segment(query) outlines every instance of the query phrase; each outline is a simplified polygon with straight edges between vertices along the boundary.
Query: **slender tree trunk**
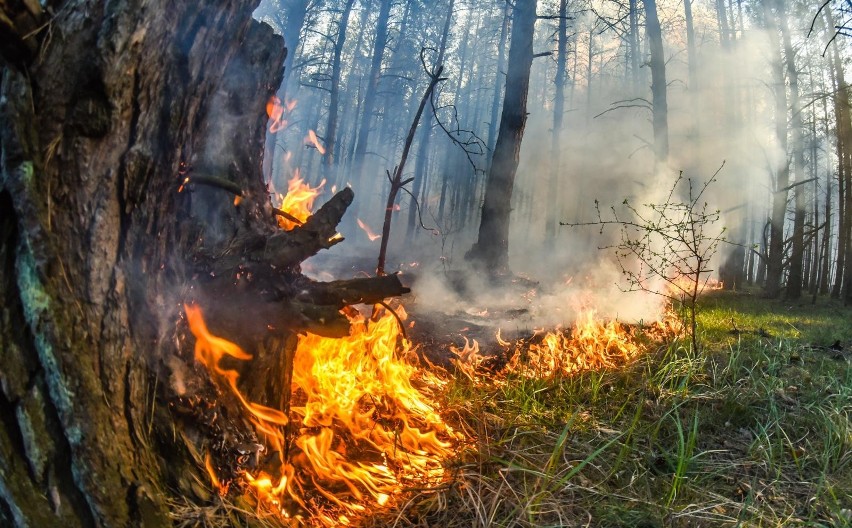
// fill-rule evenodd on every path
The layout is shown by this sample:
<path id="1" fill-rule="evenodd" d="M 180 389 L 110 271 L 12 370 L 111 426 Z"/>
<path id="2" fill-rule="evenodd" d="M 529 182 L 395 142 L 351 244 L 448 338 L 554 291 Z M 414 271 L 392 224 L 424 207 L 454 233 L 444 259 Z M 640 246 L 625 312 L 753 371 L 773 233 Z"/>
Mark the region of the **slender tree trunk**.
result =
<path id="1" fill-rule="evenodd" d="M 477 242 L 473 246 L 466 256 L 471 261 L 493 274 L 508 272 L 508 243 L 512 193 L 519 160 L 520 148 L 527 117 L 527 102 L 530 74 L 533 57 L 533 40 L 536 17 L 537 0 L 516 0 L 513 9 L 513 24 L 509 52 L 506 88 L 499 133 L 488 176 Z"/>
<path id="2" fill-rule="evenodd" d="M 561 147 L 560 142 L 564 112 L 565 93 L 564 95 L 567 59 L 567 45 L 568 33 L 567 8 L 568 0 L 560 0 L 559 7 L 559 21 L 557 35 L 557 47 L 556 70 L 554 80 L 555 90 L 553 124 L 551 140 L 551 167 L 548 184 L 547 208 L 545 222 L 545 236 L 547 240 L 554 240 L 556 233 L 556 228 L 558 224 L 558 182 L 561 171 Z"/>
<path id="3" fill-rule="evenodd" d="M 338 122 L 342 52 L 344 47 L 350 14 L 354 4 L 354 0 L 346 0 L 341 13 L 338 28 L 338 32 L 334 47 L 332 63 L 332 72 L 330 82 L 329 106 L 325 137 L 325 153 L 323 157 L 323 165 L 325 177 L 331 181 L 332 177 L 331 172 L 335 163 L 335 156 L 337 149 Z"/>
<path id="4" fill-rule="evenodd" d="M 792 46 L 791 37 L 783 2 L 777 0 L 776 5 L 778 10 L 777 14 L 780 24 L 790 96 L 790 128 L 793 165 L 796 184 L 794 191 L 794 215 L 792 247 L 786 293 L 787 298 L 796 299 L 801 297 L 803 285 L 805 279 L 804 272 L 804 234 L 806 211 L 806 185 L 802 184 L 805 179 L 805 168 L 803 135 L 802 110 L 799 101 L 798 74 L 795 61 L 795 53 Z"/>
<path id="5" fill-rule="evenodd" d="M 425 207 L 425 200 L 427 187 L 425 187 L 429 152 L 429 147 L 431 140 L 434 117 L 431 107 L 427 107 L 421 132 L 421 138 L 418 146 L 413 185 L 413 195 L 419 198 L 421 208 Z M 436 64 L 443 64 L 447 42 L 454 12 L 455 0 L 449 0 L 439 45 Z M 409 210 L 407 238 L 416 236 L 419 219 L 417 215 L 417 208 L 413 202 Z"/>
<path id="6" fill-rule="evenodd" d="M 631 86 L 634 92 L 638 92 L 639 88 L 641 54 L 639 30 L 638 13 L 637 0 L 629 0 L 628 5 L 629 31 L 628 38 L 630 54 L 631 76 Z"/>
<path id="7" fill-rule="evenodd" d="M 775 181 L 775 187 L 772 197 L 772 209 L 766 283 L 765 287 L 767 295 L 774 298 L 780 295 L 784 263 L 784 228 L 789 188 L 789 165 L 785 160 L 777 170 Z M 772 56 L 771 66 L 773 74 L 773 84 L 775 103 L 775 114 L 776 138 L 782 152 L 787 152 L 787 116 L 786 87 L 781 56 L 781 45 L 778 38 L 779 29 L 776 17 L 772 11 L 768 1 L 763 3 L 764 16 L 769 37 Z"/>
<path id="8" fill-rule="evenodd" d="M 358 135 L 353 157 L 356 169 L 355 171 L 359 178 L 362 173 L 369 137 L 373 121 L 373 114 L 375 106 L 376 94 L 380 76 L 382 60 L 387 43 L 389 17 L 391 5 L 391 0 L 381 0 L 379 12 L 376 24 L 376 33 L 370 69 L 365 89 Z"/>
<path id="9" fill-rule="evenodd" d="M 649 42 L 651 59 L 650 64 L 652 83 L 653 126 L 655 154 L 657 163 L 662 166 L 667 162 L 669 153 L 667 88 L 664 53 L 661 30 L 657 12 L 656 0 L 643 0 L 646 18 L 646 28 L 647 38 Z"/>
<path id="10" fill-rule="evenodd" d="M 730 47 L 730 27 L 728 23 L 728 19 L 724 0 L 715 0 L 715 6 L 719 31 L 720 42 L 722 47 L 726 49 Z"/>
<path id="11" fill-rule="evenodd" d="M 508 35 L 511 16 L 510 5 L 507 1 L 504 5 L 504 13 L 498 45 L 498 54 L 495 69 L 495 80 L 491 106 L 487 145 L 489 152 L 493 152 L 497 139 L 498 113 L 500 109 L 500 105 L 502 92 L 501 87 L 505 86 L 501 76 L 505 66 L 505 52 Z"/>

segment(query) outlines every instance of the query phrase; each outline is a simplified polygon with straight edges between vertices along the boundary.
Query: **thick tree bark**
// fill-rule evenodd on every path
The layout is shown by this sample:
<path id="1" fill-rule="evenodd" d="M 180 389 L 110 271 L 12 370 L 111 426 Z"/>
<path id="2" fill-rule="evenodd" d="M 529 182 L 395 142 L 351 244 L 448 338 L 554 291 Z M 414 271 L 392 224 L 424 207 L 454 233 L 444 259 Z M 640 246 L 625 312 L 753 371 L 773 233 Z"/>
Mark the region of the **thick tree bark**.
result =
<path id="1" fill-rule="evenodd" d="M 467 259 L 493 274 L 508 273 L 508 243 L 512 193 L 519 160 L 520 148 L 527 117 L 527 101 L 531 67 L 533 59 L 533 41 L 537 0 L 519 0 L 514 3 L 504 103 L 499 131 L 486 184 L 485 195 L 477 241 L 466 255 Z"/>
<path id="2" fill-rule="evenodd" d="M 248 179 L 247 168 L 259 167 L 265 99 L 279 81 L 283 46 L 268 27 L 251 21 L 252 3 L 167 5 L 161 1 L 101 3 L 81 1 L 58 6 L 49 28 L 32 38 L 39 52 L 16 67 L 6 63 L 2 73 L 2 178 L 4 250 L 3 281 L 4 339 L 12 339 L 16 346 L 3 348 L 3 427 L 14 442 L 3 449 L 3 467 L 18 469 L 2 474 L 0 509 L 21 526 L 162 526 L 168 524 L 164 502 L 169 475 L 153 446 L 162 440 L 150 435 L 153 403 L 150 382 L 173 345 L 166 338 L 177 321 L 183 269 L 178 256 L 199 234 L 213 241 L 224 232 L 208 222 L 218 219 L 221 226 L 252 222 L 264 191 L 260 178 Z M 212 165 L 235 179 L 246 192 L 244 207 L 234 208 L 231 197 L 216 189 L 177 193 L 183 163 Z M 223 144 L 223 131 L 235 134 Z M 207 223 L 199 227 L 188 215 Z M 241 151 L 222 146 L 243 145 Z"/>
<path id="3" fill-rule="evenodd" d="M 188 476 L 198 469 L 188 444 L 174 433 L 177 418 L 166 404 L 191 382 L 186 373 L 206 381 L 206 372 L 189 367 L 193 362 L 180 321 L 184 301 L 223 291 L 224 322 L 238 309 L 228 303 L 241 293 L 238 268 L 247 265 L 268 271 L 275 264 L 278 275 L 249 278 L 244 281 L 286 281 L 274 300 L 288 310 L 305 304 L 307 322 L 313 313 L 399 291 L 398 282 L 320 284 L 300 282 L 299 258 L 338 241 L 329 234 L 351 197 L 344 193 L 321 216 L 288 234 L 278 231 L 261 174 L 266 101 L 281 81 L 284 46 L 269 27 L 251 20 L 256 2 L 106 2 L 80 0 L 49 6 L 55 16 L 34 20 L 41 31 L 19 28 L 20 41 L 0 48 L 0 284 L 0 526 L 170 526 L 166 501 L 170 493 L 187 490 Z M 226 273 L 218 290 L 196 277 L 206 255 Z M 258 298 L 257 313 L 269 312 L 272 304 Z M 276 333 L 286 342 L 293 326 Z M 287 368 L 279 363 L 272 376 Z M 242 194 L 236 206 L 233 191 Z M 305 289 L 315 294 L 304 300 Z"/>

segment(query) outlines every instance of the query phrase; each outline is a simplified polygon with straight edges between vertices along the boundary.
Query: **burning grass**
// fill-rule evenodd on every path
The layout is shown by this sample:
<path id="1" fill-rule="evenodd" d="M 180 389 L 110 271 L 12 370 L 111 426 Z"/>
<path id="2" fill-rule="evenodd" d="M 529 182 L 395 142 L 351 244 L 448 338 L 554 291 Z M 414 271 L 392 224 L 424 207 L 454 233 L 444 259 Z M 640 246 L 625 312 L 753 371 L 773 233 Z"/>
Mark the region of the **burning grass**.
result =
<path id="1" fill-rule="evenodd" d="M 295 354 L 290 414 L 249 401 L 239 391 L 236 371 L 223 366 L 223 359 L 246 361 L 252 357 L 231 342 L 210 334 L 197 307 L 186 306 L 187 317 L 196 341 L 196 358 L 238 398 L 252 422 L 266 451 L 278 454 L 277 470 L 262 468 L 241 471 L 234 482 L 222 482 L 207 457 L 205 464 L 214 489 L 224 496 L 230 487 L 251 491 L 261 511 L 280 513 L 282 523 L 289 517 L 324 526 L 370 522 L 369 518 L 383 511 L 403 512 L 413 507 L 419 512 L 446 507 L 443 496 L 460 482 L 453 474 L 466 475 L 464 459 L 474 460 L 491 449 L 480 445 L 478 456 L 459 449 L 473 438 L 481 442 L 492 439 L 490 431 L 479 429 L 489 421 L 476 423 L 466 409 L 457 408 L 447 386 L 454 383 L 445 371 L 419 361 L 414 346 L 400 334 L 398 320 L 378 307 L 370 319 L 351 309 L 352 334 L 346 339 L 330 339 L 308 334 L 300 337 Z M 640 337 L 660 336 L 665 327 L 654 324 L 652 332 L 596 320 L 590 311 L 570 332 L 551 332 L 515 343 L 499 341 L 514 353 L 500 372 L 478 370 L 481 364 L 475 342 L 460 354 L 456 368 L 478 387 L 524 388 L 532 384 L 568 380 L 580 372 L 624 367 L 641 355 Z M 444 417 L 452 414 L 459 430 L 454 430 Z M 451 402 L 452 413 L 448 413 L 444 402 Z M 400 306 L 400 319 L 407 317 Z"/>
<path id="2" fill-rule="evenodd" d="M 699 354 L 678 338 L 651 350 L 623 368 L 544 378 L 527 376 L 522 372 L 508 372 L 500 383 L 487 384 L 463 375 L 450 384 L 447 405 L 463 417 L 477 443 L 475 454 L 460 468 L 456 486 L 394 517 L 375 518 L 372 524 L 468 526 L 684 526 L 849 526 L 852 522 L 852 370 L 848 350 L 852 345 L 849 310 L 832 305 L 820 308 L 788 306 L 720 292 L 709 296 L 699 321 L 703 346 Z M 838 340 L 847 351 L 839 354 L 831 345 Z"/>
<path id="3" fill-rule="evenodd" d="M 410 362 L 414 350 L 410 342 L 401 336 L 396 317 L 380 308 L 370 320 L 353 309 L 348 313 L 353 328 L 349 337 L 337 340 L 308 334 L 299 337 L 294 357 L 290 414 L 249 401 L 239 391 L 237 371 L 222 366 L 223 357 L 246 361 L 252 357 L 230 342 L 209 333 L 197 306 L 186 306 L 190 328 L 196 339 L 196 359 L 214 373 L 242 403 L 266 449 L 277 454 L 279 470 L 269 472 L 265 469 L 242 472 L 237 485 L 254 493 L 260 506 L 287 517 L 308 518 L 325 526 L 345 524 L 373 509 L 392 505 L 407 487 L 431 487 L 444 482 L 444 461 L 452 456 L 462 436 L 445 423 L 434 402 L 436 391 L 447 382 Z M 214 486 L 224 495 L 231 482 L 222 483 L 208 462 L 207 468 Z"/>

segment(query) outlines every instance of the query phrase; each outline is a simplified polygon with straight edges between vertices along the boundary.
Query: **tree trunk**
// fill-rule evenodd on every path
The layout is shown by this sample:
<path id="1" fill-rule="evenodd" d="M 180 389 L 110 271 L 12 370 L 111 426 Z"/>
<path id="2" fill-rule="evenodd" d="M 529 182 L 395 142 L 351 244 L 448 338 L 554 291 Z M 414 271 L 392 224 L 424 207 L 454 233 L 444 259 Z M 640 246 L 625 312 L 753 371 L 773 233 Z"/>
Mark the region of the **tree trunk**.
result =
<path id="1" fill-rule="evenodd" d="M 188 215 L 206 220 L 202 227 L 208 241 L 219 239 L 231 227 L 258 213 L 250 207 L 233 208 L 231 197 L 217 189 L 177 193 L 184 163 L 212 166 L 234 178 L 246 192 L 246 204 L 259 203 L 264 192 L 260 175 L 245 170 L 260 166 L 266 100 L 280 81 L 284 47 L 268 26 L 251 21 L 252 2 L 174 4 L 151 0 L 138 3 L 68 2 L 50 22 L 51 30 L 34 37 L 40 53 L 25 58 L 4 56 L 2 75 L 2 141 L 3 263 L 2 268 L 3 322 L 3 467 L 0 512 L 20 526 L 163 526 L 168 524 L 164 500 L 170 474 L 165 464 L 175 456 L 163 450 L 157 429 L 151 436 L 152 398 L 150 383 L 175 345 L 168 338 L 179 318 L 179 298 L 183 272 L 180 260 L 197 231 Z"/>
<path id="2" fill-rule="evenodd" d="M 794 191 L 794 217 L 790 263 L 786 292 L 787 298 L 796 299 L 801 298 L 804 276 L 804 233 L 806 210 L 806 202 L 805 198 L 806 186 L 802 183 L 805 179 L 804 147 L 802 133 L 803 124 L 801 106 L 799 102 L 798 73 L 795 62 L 795 57 L 783 2 L 777 0 L 776 5 L 778 10 L 777 14 L 780 24 L 790 96 L 790 128 L 793 165 L 796 184 Z"/>
<path id="3" fill-rule="evenodd" d="M 498 53 L 495 71 L 495 76 L 494 91 L 492 97 L 489 123 L 487 145 L 489 151 L 493 152 L 497 139 L 498 113 L 500 109 L 500 103 L 502 92 L 501 88 L 506 84 L 501 81 L 501 75 L 504 68 L 506 41 L 508 36 L 511 14 L 510 5 L 507 1 L 503 6 L 504 12 L 501 27 L 498 45 Z"/>
<path id="4" fill-rule="evenodd" d="M 831 293 L 831 298 L 840 298 L 842 291 L 845 271 L 849 264 L 847 257 L 847 249 L 850 243 L 850 222 L 852 216 L 848 210 L 846 200 L 846 190 L 852 182 L 852 110 L 850 106 L 850 91 L 845 79 L 842 62 L 836 41 L 831 44 L 832 83 L 835 90 L 834 107 L 835 112 L 838 167 L 838 234 L 835 258 L 836 268 Z M 824 10 L 827 28 L 834 28 L 835 24 L 830 10 Z"/>
<path id="5" fill-rule="evenodd" d="M 195 368 L 181 313 L 185 301 L 223 294 L 207 315 L 215 323 L 214 307 L 224 313 L 222 325 L 240 316 L 269 334 L 271 318 L 283 318 L 274 335 L 287 339 L 295 325 L 333 317 L 330 333 L 343 331 L 337 306 L 383 296 L 372 282 L 312 283 L 298 273 L 303 257 L 335 243 L 334 228 L 353 197 L 344 189 L 297 230 L 278 231 L 260 171 L 264 139 L 266 101 L 281 81 L 284 46 L 269 27 L 250 18 L 256 2 L 103 2 L 79 0 L 52 7 L 53 18 L 36 15 L 35 26 L 44 29 L 0 48 L 0 208 L 0 420 L 0 524 L 25 527 L 170 526 L 167 501 L 175 493 L 189 493 L 198 462 L 191 453 L 195 441 L 178 433 L 182 419 L 171 405 L 191 387 L 210 382 L 206 370 Z M 234 269 L 262 269 L 293 287 L 274 305 L 251 293 L 269 279 L 258 274 L 235 286 Z M 248 426 L 214 412 L 217 428 L 227 419 L 232 442 L 253 436 Z M 287 367 L 280 362 L 271 373 L 252 366 L 258 388 L 273 385 Z M 15 21 L 21 18 L 4 3 L 1 14 Z M 213 277 L 204 268 L 230 270 Z M 399 291 L 393 279 L 379 287 Z"/>
<path id="6" fill-rule="evenodd" d="M 387 43 L 389 15 L 391 6 L 391 0 L 381 0 L 376 28 L 376 32 L 370 69 L 366 86 L 364 92 L 364 97 L 357 141 L 353 155 L 356 175 L 360 178 L 367 149 L 367 145 L 371 129 L 377 89 L 381 71 L 382 60 Z"/>
<path id="7" fill-rule="evenodd" d="M 765 288 L 767 295 L 774 298 L 780 295 L 784 263 L 784 228 L 789 189 L 789 165 L 785 159 L 778 168 L 775 180 L 775 187 L 772 197 L 772 207 L 766 281 Z M 787 116 L 786 87 L 781 56 L 781 47 L 778 37 L 779 30 L 776 17 L 767 0 L 763 4 L 763 10 L 772 56 L 771 64 L 774 82 L 775 114 L 776 138 L 782 152 L 787 152 Z"/>
<path id="8" fill-rule="evenodd" d="M 424 123 L 421 129 L 415 166 L 413 188 L 412 194 L 419 200 L 421 215 L 425 202 L 425 196 L 426 188 L 425 184 L 428 160 L 429 146 L 431 141 L 434 116 L 431 107 L 426 109 L 426 114 L 423 118 Z M 447 42 L 454 12 L 455 0 L 449 0 L 435 64 L 440 66 L 444 61 Z M 413 199 L 409 211 L 406 238 L 410 240 L 419 233 L 420 218 L 418 214 L 418 208 Z"/>
<path id="9" fill-rule="evenodd" d="M 519 160 L 520 148 L 527 117 L 527 102 L 530 74 L 533 57 L 533 41 L 537 0 L 517 0 L 514 6 L 505 95 L 499 131 L 486 184 L 485 195 L 477 241 L 465 257 L 493 274 L 508 273 L 508 243 L 512 193 Z"/>
<path id="10" fill-rule="evenodd" d="M 663 165 L 667 162 L 669 150 L 668 125 L 667 89 L 664 52 L 660 25 L 657 13 L 656 0 L 643 0 L 646 17 L 646 29 L 650 50 L 650 67 L 652 79 L 652 95 L 653 117 L 654 146 L 657 164 Z"/>
<path id="11" fill-rule="evenodd" d="M 565 111 L 564 107 L 565 97 L 564 92 L 567 58 L 567 41 L 568 37 L 567 28 L 568 24 L 567 17 L 567 0 L 560 0 L 559 7 L 559 19 L 557 37 L 556 71 L 554 81 L 555 89 L 554 104 L 553 127 L 551 134 L 551 148 L 552 164 L 548 181 L 547 211 L 546 215 L 545 236 L 547 240 L 554 240 L 556 233 L 556 228 L 558 224 L 558 180 L 561 172 L 560 161 L 561 146 L 560 141 L 563 120 Z"/>
<path id="12" fill-rule="evenodd" d="M 628 0 L 628 6 L 629 34 L 628 32 L 630 73 L 631 87 L 634 92 L 639 90 L 640 69 L 641 58 L 638 13 L 637 0 Z"/>
<path id="13" fill-rule="evenodd" d="M 341 72 L 341 59 L 347 31 L 350 14 L 355 0 L 346 0 L 340 16 L 338 33 L 335 42 L 332 63 L 332 72 L 330 82 L 330 91 L 328 117 L 325 134 L 325 145 L 326 151 L 323 157 L 323 165 L 326 179 L 332 179 L 331 172 L 335 163 L 335 155 L 337 148 L 337 131 L 339 108 L 340 82 Z"/>

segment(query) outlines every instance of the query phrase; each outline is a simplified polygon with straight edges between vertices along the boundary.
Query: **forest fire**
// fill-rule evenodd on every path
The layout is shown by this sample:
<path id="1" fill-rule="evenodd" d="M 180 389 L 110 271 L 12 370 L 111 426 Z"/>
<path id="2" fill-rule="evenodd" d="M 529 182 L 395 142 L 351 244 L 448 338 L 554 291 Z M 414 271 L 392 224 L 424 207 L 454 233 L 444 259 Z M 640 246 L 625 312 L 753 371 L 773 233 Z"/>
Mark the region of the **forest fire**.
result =
<path id="1" fill-rule="evenodd" d="M 312 129 L 308 131 L 308 135 L 306 139 L 309 145 L 310 145 L 317 149 L 317 150 L 320 155 L 325 155 L 326 151 L 325 147 L 321 144 L 315 131 Z"/>
<path id="2" fill-rule="evenodd" d="M 462 349 L 450 347 L 456 358 L 454 362 L 458 370 L 470 379 L 478 382 L 504 379 L 508 374 L 531 378 L 548 378 L 570 376 L 585 371 L 611 369 L 626 365 L 638 358 L 643 350 L 639 337 L 640 332 L 649 340 L 656 341 L 680 333 L 681 327 L 674 314 L 666 313 L 656 321 L 641 328 L 624 325 L 615 320 L 603 321 L 592 308 L 580 312 L 574 325 L 570 330 L 559 329 L 538 333 L 528 340 L 520 339 L 513 343 L 502 339 L 499 330 L 496 337 L 497 343 L 508 351 L 508 361 L 497 373 L 483 368 L 488 359 L 481 354 L 478 341 L 467 341 Z M 486 372 L 490 379 L 483 379 Z"/>
<path id="3" fill-rule="evenodd" d="M 208 333 L 199 307 L 185 306 L 190 329 L 196 338 L 196 358 L 227 385 L 243 404 L 259 435 L 278 456 L 281 468 L 277 477 L 262 471 L 243 474 L 243 483 L 255 491 L 261 502 L 283 515 L 292 516 L 301 508 L 327 524 L 347 523 L 351 517 L 388 504 L 407 486 L 437 484 L 444 478 L 443 462 L 454 453 L 454 446 L 463 438 L 443 421 L 430 395 L 445 382 L 415 365 L 409 360 L 415 350 L 412 344 L 401 336 L 396 316 L 381 308 L 369 319 L 354 310 L 348 312 L 352 326 L 351 336 L 341 339 L 330 339 L 308 334 L 299 337 L 293 370 L 292 403 L 289 414 L 247 401 L 237 386 L 238 373 L 221 366 L 220 359 L 227 357 L 243 361 L 252 358 L 235 344 Z M 216 489 L 225 493 L 228 483 L 221 483 L 208 461 L 207 470 Z M 333 518 L 320 513 L 319 502 L 336 506 L 339 513 Z M 285 426 L 292 422 L 289 455 L 286 447 L 288 441 Z"/>
<path id="4" fill-rule="evenodd" d="M 377 234 L 364 222 L 360 219 L 357 219 L 357 224 L 366 235 L 371 242 L 379 239 L 381 235 Z"/>
<path id="5" fill-rule="evenodd" d="M 288 231 L 303 223 L 310 215 L 314 202 L 320 193 L 325 183 L 325 179 L 316 187 L 312 187 L 301 178 L 297 169 L 295 175 L 288 183 L 288 190 L 287 194 L 280 198 L 281 203 L 278 209 L 288 216 L 278 216 L 278 223 L 281 228 Z"/>
<path id="6" fill-rule="evenodd" d="M 286 117 L 295 107 L 296 103 L 294 100 L 283 103 L 276 95 L 269 98 L 266 107 L 267 115 L 270 121 L 269 128 L 269 133 L 275 133 L 286 128 L 288 124 Z"/>

